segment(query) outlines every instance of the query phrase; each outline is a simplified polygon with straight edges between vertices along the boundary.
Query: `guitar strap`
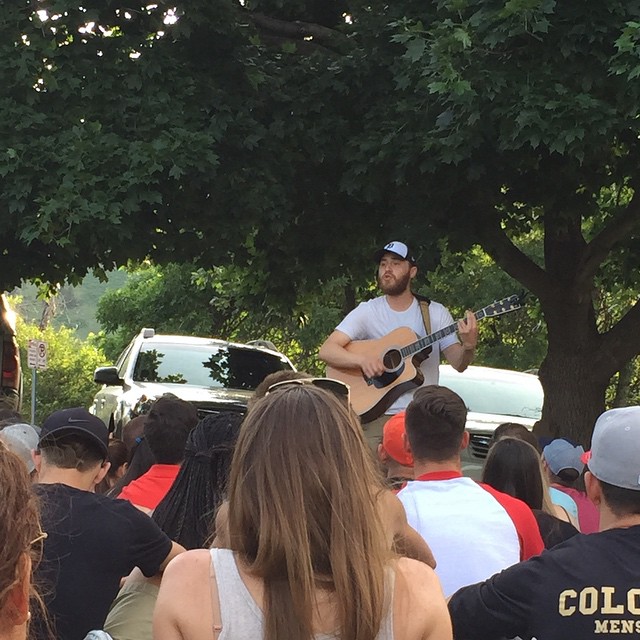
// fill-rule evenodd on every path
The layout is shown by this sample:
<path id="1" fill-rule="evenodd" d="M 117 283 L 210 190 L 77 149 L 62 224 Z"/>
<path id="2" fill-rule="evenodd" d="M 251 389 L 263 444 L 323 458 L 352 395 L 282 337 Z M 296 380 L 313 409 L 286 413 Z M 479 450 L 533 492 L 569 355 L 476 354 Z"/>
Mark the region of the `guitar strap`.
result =
<path id="1" fill-rule="evenodd" d="M 429 299 L 419 298 L 419 304 L 427 336 L 431 335 L 431 328 L 429 308 Z"/>

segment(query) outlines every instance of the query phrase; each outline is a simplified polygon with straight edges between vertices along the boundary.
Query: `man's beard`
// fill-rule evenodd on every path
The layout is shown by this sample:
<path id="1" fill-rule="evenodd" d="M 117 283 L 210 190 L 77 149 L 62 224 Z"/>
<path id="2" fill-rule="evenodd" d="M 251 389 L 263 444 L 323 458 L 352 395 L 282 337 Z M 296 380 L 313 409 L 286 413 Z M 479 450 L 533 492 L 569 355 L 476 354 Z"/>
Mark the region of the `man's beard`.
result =
<path id="1" fill-rule="evenodd" d="M 411 279 L 409 272 L 405 275 L 396 280 L 392 280 L 386 283 L 382 278 L 378 277 L 378 286 L 385 295 L 396 296 L 402 294 L 408 287 Z"/>

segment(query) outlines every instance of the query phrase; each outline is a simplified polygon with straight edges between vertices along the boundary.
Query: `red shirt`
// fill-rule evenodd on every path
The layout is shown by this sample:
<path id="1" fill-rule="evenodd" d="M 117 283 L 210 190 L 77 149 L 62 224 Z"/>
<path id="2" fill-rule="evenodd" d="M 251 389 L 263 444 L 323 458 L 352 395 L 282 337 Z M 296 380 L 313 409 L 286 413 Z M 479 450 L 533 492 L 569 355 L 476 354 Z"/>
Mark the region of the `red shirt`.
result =
<path id="1" fill-rule="evenodd" d="M 166 495 L 174 481 L 180 469 L 180 465 L 153 464 L 147 472 L 127 485 L 118 496 L 121 499 L 125 499 L 135 505 L 140 506 L 153 510 Z"/>

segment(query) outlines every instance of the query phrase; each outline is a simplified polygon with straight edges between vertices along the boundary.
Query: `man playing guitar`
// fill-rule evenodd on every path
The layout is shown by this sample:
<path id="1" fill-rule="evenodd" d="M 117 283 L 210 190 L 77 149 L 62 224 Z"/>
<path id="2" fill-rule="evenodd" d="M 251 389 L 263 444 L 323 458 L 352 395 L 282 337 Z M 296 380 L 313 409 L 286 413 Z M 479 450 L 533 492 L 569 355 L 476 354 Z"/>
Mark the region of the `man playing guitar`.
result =
<path id="1" fill-rule="evenodd" d="M 348 350 L 350 342 L 381 338 L 398 327 L 409 327 L 419 338 L 434 332 L 454 323 L 450 312 L 441 304 L 431 301 L 428 306 L 428 312 L 430 327 L 426 327 L 421 306 L 411 290 L 411 282 L 417 274 L 416 262 L 407 245 L 398 241 L 392 241 L 373 255 L 378 265 L 378 285 L 384 295 L 361 304 L 346 316 L 320 348 L 319 357 L 331 367 L 348 370 L 360 369 L 365 379 L 372 380 L 386 372 L 381 351 L 372 353 L 352 352 Z M 476 318 L 472 311 L 467 311 L 465 318 L 456 324 L 460 341 L 453 332 L 432 345 L 432 352 L 419 366 L 424 378 L 423 385 L 437 384 L 439 377 L 440 350 L 450 365 L 462 373 L 472 361 L 477 343 L 478 333 Z M 392 415 L 405 409 L 412 397 L 413 390 L 402 394 L 386 409 L 387 413 L 364 425 L 369 442 L 374 448 L 378 444 L 384 423 Z"/>

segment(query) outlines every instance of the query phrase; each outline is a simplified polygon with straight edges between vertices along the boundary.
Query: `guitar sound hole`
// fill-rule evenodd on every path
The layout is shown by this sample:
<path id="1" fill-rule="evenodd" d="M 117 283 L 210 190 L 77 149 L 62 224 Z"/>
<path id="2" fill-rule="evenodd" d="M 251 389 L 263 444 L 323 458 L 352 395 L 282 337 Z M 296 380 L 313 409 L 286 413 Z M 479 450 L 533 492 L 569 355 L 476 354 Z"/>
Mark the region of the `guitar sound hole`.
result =
<path id="1" fill-rule="evenodd" d="M 385 367 L 388 371 L 392 371 L 398 368 L 402 363 L 402 357 L 400 351 L 397 349 L 391 349 L 385 353 L 383 359 L 383 363 Z"/>

